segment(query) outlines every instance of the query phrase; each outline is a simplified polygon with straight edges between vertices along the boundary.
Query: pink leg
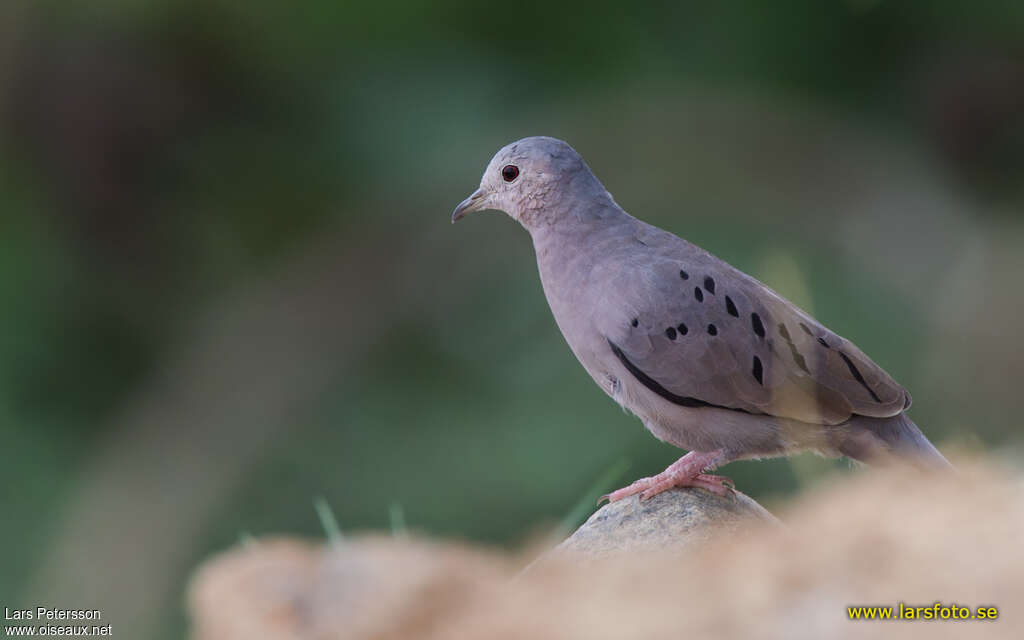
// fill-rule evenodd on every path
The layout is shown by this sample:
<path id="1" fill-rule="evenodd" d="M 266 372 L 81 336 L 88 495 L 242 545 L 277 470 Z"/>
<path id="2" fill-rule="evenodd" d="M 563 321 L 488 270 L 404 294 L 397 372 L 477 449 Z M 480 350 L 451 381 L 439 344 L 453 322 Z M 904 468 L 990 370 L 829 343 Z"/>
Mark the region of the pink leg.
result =
<path id="1" fill-rule="evenodd" d="M 700 487 L 720 495 L 726 495 L 731 489 L 732 481 L 725 477 L 705 474 L 704 471 L 713 469 L 724 461 L 723 450 L 709 452 L 691 451 L 679 459 L 660 474 L 638 480 L 629 486 L 603 496 L 599 502 L 608 499 L 611 503 L 640 492 L 640 499 L 645 500 L 673 487 Z"/>

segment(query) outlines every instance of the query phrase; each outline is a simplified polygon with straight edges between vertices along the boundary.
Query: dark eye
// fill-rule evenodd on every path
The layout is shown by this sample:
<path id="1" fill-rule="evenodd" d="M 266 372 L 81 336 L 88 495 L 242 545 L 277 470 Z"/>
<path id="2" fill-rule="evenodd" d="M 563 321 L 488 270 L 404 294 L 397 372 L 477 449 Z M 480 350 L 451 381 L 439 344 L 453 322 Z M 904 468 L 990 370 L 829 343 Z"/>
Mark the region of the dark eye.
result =
<path id="1" fill-rule="evenodd" d="M 519 169 L 514 165 L 509 164 L 505 166 L 501 171 L 503 179 L 507 182 L 512 182 L 518 177 L 519 173 Z"/>

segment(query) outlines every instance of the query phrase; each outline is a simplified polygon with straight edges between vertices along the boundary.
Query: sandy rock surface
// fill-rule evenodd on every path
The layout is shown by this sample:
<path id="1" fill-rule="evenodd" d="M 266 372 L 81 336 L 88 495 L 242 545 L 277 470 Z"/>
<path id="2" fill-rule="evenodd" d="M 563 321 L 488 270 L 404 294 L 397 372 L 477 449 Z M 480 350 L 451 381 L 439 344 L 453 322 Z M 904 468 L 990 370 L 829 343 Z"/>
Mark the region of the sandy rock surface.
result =
<path id="1" fill-rule="evenodd" d="M 780 511 L 784 528 L 739 496 L 733 506 L 706 503 L 692 492 L 673 492 L 643 505 L 623 501 L 600 511 L 565 544 L 599 552 L 584 560 L 575 553 L 552 553 L 522 572 L 543 550 L 531 549 L 515 555 L 465 545 L 374 537 L 348 539 L 337 545 L 282 539 L 233 548 L 211 559 L 196 572 L 188 597 L 193 640 L 280 638 L 286 640 L 544 638 L 579 640 L 635 638 L 909 638 L 1024 638 L 1024 498 L 1024 481 L 1017 471 L 962 464 L 959 476 L 935 477 L 889 472 L 866 472 L 834 479 Z M 997 607 L 997 620 L 850 620 L 849 606 L 931 606 Z M 704 543 L 654 550 L 658 539 L 701 538 L 706 533 L 698 518 L 717 519 L 718 508 L 741 524 L 734 529 L 718 527 Z M 645 548 L 622 553 L 605 553 L 628 544 L 629 534 L 645 542 Z"/>
<path id="2" fill-rule="evenodd" d="M 603 506 L 569 537 L 558 546 L 559 550 L 578 552 L 598 556 L 630 550 L 663 550 L 674 546 L 684 548 L 699 545 L 710 541 L 716 536 L 728 536 L 759 525 L 781 524 L 777 519 L 751 498 L 739 492 L 719 496 L 702 489 L 676 489 L 664 492 L 644 501 L 635 496 Z"/>

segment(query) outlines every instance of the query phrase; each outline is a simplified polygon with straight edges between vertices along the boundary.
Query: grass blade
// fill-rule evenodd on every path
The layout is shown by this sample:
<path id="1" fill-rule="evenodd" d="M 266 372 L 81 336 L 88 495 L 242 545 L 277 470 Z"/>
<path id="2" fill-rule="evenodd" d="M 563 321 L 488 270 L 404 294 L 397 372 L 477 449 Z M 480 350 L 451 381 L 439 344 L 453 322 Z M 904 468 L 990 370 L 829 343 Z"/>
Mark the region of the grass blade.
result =
<path id="1" fill-rule="evenodd" d="M 558 531 L 562 534 L 569 533 L 579 526 L 593 511 L 598 498 L 618 482 L 629 467 L 629 459 L 621 458 L 607 468 L 562 520 L 558 527 Z"/>
<path id="2" fill-rule="evenodd" d="M 322 495 L 313 500 L 313 505 L 328 540 L 332 544 L 336 544 L 341 541 L 342 535 L 336 519 L 332 510 L 326 499 Z"/>
<path id="3" fill-rule="evenodd" d="M 393 501 L 389 507 L 389 519 L 391 531 L 393 537 L 403 539 L 408 538 L 408 531 L 405 519 L 404 510 L 398 501 Z"/>

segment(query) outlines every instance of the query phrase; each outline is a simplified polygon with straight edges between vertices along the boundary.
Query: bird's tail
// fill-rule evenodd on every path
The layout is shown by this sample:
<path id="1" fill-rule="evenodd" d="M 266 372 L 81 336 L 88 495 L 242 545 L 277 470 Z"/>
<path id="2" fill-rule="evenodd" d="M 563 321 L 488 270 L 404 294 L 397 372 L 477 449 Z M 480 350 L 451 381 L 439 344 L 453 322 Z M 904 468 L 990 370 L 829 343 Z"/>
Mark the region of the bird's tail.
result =
<path id="1" fill-rule="evenodd" d="M 952 466 L 947 460 L 924 435 L 914 422 L 904 413 L 888 418 L 874 418 L 863 416 L 855 416 L 844 426 L 848 427 L 846 438 L 839 446 L 840 453 L 863 462 L 874 464 L 883 462 L 887 459 L 895 458 L 921 468 L 935 470 L 953 470 Z"/>

